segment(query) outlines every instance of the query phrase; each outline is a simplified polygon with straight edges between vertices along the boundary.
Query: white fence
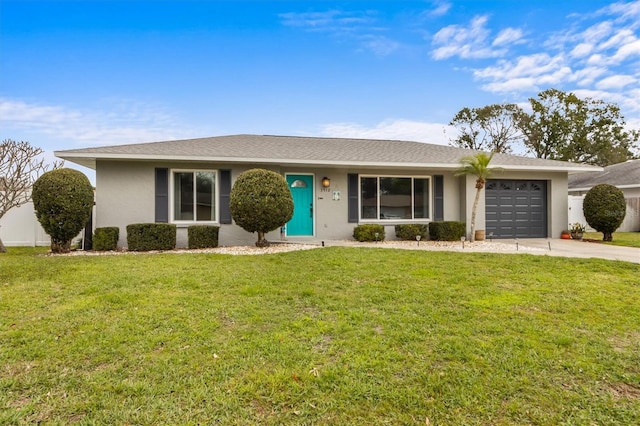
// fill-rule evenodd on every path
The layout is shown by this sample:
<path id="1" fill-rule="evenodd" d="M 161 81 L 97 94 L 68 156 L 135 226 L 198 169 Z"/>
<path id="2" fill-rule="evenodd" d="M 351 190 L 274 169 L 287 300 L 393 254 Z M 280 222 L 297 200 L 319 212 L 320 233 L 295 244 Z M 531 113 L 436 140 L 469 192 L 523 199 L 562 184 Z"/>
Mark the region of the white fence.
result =
<path id="1" fill-rule="evenodd" d="M 32 201 L 21 206 L 10 210 L 0 219 L 0 237 L 3 243 L 6 247 L 19 246 L 50 246 L 50 238 L 41 226 L 36 217 Z M 73 239 L 72 245 L 79 242 L 82 243 L 84 238 L 84 229 L 77 237 Z M 93 213 L 95 216 L 95 206 Z"/>
<path id="2" fill-rule="evenodd" d="M 35 215 L 33 203 L 29 202 L 19 207 L 9 210 L 0 220 L 0 236 L 5 246 L 46 246 L 50 245 L 50 239 L 39 223 Z"/>

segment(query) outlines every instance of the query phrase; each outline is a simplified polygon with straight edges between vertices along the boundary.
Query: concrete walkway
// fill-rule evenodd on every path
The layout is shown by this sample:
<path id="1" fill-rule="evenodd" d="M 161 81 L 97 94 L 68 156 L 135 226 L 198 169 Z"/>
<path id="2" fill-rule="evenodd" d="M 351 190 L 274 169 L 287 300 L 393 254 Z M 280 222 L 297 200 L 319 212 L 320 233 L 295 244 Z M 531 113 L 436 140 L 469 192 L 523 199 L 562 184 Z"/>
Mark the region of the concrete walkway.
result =
<path id="1" fill-rule="evenodd" d="M 332 241 L 300 240 L 296 241 L 292 238 L 288 243 L 296 243 L 331 246 L 353 246 L 421 250 L 468 252 L 516 253 L 582 258 L 598 258 L 610 260 L 620 260 L 640 264 L 640 248 L 624 247 L 584 241 L 556 239 L 520 239 L 516 240 L 504 239 L 471 243 L 466 241 L 463 248 L 463 242 L 444 242 L 424 241 L 419 243 L 411 241 L 386 241 L 378 243 L 360 243 L 354 240 Z"/>

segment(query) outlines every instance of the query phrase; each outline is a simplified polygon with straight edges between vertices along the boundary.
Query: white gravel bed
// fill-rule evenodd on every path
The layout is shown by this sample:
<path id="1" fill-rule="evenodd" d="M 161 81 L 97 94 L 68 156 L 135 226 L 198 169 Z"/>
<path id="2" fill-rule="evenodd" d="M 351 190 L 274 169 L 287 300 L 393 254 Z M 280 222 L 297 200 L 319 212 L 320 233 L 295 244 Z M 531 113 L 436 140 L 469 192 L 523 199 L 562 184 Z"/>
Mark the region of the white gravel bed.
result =
<path id="1" fill-rule="evenodd" d="M 353 240 L 343 240 L 341 241 L 326 241 L 324 246 L 340 246 L 418 250 L 474 252 L 545 252 L 544 248 L 531 247 L 520 244 L 488 241 L 464 242 L 464 248 L 462 242 L 430 241 L 422 241 L 418 243 L 414 241 L 390 241 L 361 243 Z M 199 249 L 178 249 L 166 251 L 148 251 L 142 252 L 128 251 L 123 249 L 114 251 L 88 251 L 78 250 L 65 254 L 54 254 L 58 256 L 104 256 L 129 254 L 134 255 L 164 253 L 170 254 L 203 253 L 237 255 L 259 255 L 321 248 L 321 244 L 273 243 L 270 247 L 262 248 L 251 246 L 223 246 L 215 248 Z"/>
<path id="2" fill-rule="evenodd" d="M 534 252 L 547 251 L 542 248 L 526 246 L 521 244 L 489 241 L 478 241 L 472 242 L 466 241 L 463 243 L 460 241 L 423 241 L 419 242 L 413 241 L 397 241 L 393 240 L 374 243 L 362 243 L 350 240 L 351 241 L 342 241 L 343 245 L 403 249 L 424 250 L 447 251 L 471 251 L 494 252 L 510 252 L 523 251 Z"/>
<path id="3" fill-rule="evenodd" d="M 210 253 L 236 255 L 259 255 L 319 248 L 319 245 L 303 244 L 273 244 L 269 247 L 263 248 L 252 246 L 222 246 L 214 248 L 196 249 L 178 249 L 162 251 L 129 251 L 125 249 L 120 249 L 113 251 L 93 251 L 75 250 L 65 254 L 59 254 L 47 253 L 47 256 L 99 256 L 122 255 L 127 254 L 131 255 L 154 254 L 175 254 L 198 253 Z"/>

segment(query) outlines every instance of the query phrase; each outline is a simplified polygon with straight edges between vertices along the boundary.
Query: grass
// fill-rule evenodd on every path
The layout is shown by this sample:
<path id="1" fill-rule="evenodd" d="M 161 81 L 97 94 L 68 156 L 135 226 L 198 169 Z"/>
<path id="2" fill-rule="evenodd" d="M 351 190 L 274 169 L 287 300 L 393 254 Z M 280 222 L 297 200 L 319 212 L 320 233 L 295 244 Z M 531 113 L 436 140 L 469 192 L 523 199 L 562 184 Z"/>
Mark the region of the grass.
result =
<path id="1" fill-rule="evenodd" d="M 235 256 L 208 254 L 169 254 L 90 257 L 45 257 L 41 250 L 13 248 L 0 258 L 0 424 L 204 424 L 425 425 L 591 424 L 621 425 L 640 424 L 640 265 L 593 259 L 569 259 L 543 256 L 436 252 L 333 247 L 313 250 L 260 256 Z"/>
<path id="2" fill-rule="evenodd" d="M 640 232 L 617 232 L 613 234 L 613 241 L 609 242 L 601 242 L 604 244 L 633 247 L 640 248 Z M 602 233 L 596 232 L 585 232 L 582 238 L 594 240 L 601 241 L 603 237 Z"/>

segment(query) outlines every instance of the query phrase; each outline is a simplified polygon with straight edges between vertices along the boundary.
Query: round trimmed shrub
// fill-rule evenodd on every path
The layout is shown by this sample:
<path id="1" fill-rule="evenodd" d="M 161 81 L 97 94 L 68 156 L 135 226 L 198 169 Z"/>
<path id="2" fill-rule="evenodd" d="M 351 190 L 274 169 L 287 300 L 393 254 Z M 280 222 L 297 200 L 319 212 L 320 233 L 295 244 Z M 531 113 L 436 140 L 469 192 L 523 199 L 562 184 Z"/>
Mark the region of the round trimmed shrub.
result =
<path id="1" fill-rule="evenodd" d="M 66 168 L 46 172 L 37 179 L 32 188 L 32 198 L 37 218 L 44 230 L 51 238 L 51 251 L 55 253 L 69 253 L 71 241 L 85 227 L 89 220 L 94 202 L 93 188 L 89 180 L 84 174 L 77 170 Z"/>
<path id="2" fill-rule="evenodd" d="M 583 213 L 588 224 L 597 231 L 603 233 L 603 241 L 612 241 L 612 234 L 622 223 L 626 214 L 626 203 L 623 192 L 618 188 L 609 184 L 600 184 L 591 188 L 587 193 L 583 202 Z"/>
<path id="3" fill-rule="evenodd" d="M 236 224 L 251 233 L 258 232 L 257 247 L 265 247 L 270 245 L 265 238 L 265 234 L 281 227 L 289 221 L 293 214 L 293 199 L 287 183 L 283 176 L 275 172 L 263 169 L 251 169 L 240 174 L 234 184 L 230 194 L 230 209 L 231 215 Z"/>

